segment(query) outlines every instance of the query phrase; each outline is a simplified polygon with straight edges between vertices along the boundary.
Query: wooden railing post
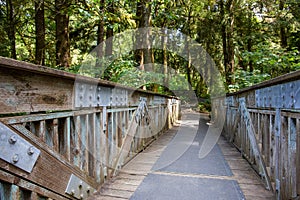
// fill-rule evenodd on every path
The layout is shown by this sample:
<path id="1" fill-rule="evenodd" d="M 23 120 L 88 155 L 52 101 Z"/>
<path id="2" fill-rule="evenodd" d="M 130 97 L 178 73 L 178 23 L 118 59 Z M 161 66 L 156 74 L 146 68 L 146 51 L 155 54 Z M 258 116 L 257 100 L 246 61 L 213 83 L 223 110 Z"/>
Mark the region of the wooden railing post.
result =
<path id="1" fill-rule="evenodd" d="M 280 200 L 280 179 L 280 171 L 279 167 L 280 153 L 280 147 L 281 129 L 281 111 L 278 107 L 276 110 L 275 121 L 275 151 L 274 149 L 275 155 L 275 177 L 276 199 Z"/>

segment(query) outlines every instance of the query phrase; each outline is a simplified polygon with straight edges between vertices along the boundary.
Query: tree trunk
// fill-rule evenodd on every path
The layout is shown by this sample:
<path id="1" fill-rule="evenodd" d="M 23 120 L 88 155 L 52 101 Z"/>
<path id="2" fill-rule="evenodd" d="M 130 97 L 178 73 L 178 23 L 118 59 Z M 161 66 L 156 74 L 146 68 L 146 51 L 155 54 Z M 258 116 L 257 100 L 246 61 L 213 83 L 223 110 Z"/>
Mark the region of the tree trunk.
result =
<path id="1" fill-rule="evenodd" d="M 143 50 L 141 49 L 140 48 L 140 44 L 142 44 L 142 37 L 140 33 L 138 31 L 135 36 L 135 43 L 134 43 L 136 51 L 134 53 L 135 59 L 138 64 L 139 62 L 139 68 L 140 70 L 144 70 L 143 54 Z M 143 7 L 141 1 L 137 1 L 136 8 L 136 19 L 137 17 L 136 24 L 139 29 L 141 26 L 141 19 L 143 11 Z"/>
<path id="2" fill-rule="evenodd" d="M 70 54 L 70 49 L 69 28 L 69 20 L 68 11 L 69 5 L 67 0 L 63 1 L 59 0 L 55 0 L 55 6 L 56 34 L 56 65 L 60 67 L 69 68 L 70 66 L 71 61 Z"/>
<path id="3" fill-rule="evenodd" d="M 282 21 L 286 21 L 280 17 L 280 34 L 281 46 L 282 48 L 286 48 L 287 46 L 287 33 L 286 28 L 284 24 L 282 24 Z M 284 4 L 285 4 L 284 0 L 280 0 L 279 4 L 279 8 L 280 12 L 284 10 Z"/>
<path id="4" fill-rule="evenodd" d="M 228 62 L 229 64 L 228 57 L 227 41 L 227 37 L 226 26 L 225 22 L 222 22 L 221 29 L 222 40 L 223 54 L 225 72 L 226 80 L 227 83 L 230 82 L 230 78 L 227 74 L 228 68 Z M 225 16 L 225 6 L 223 0 L 221 0 L 220 3 L 220 10 L 221 18 L 222 20 Z"/>
<path id="5" fill-rule="evenodd" d="M 36 41 L 35 62 L 36 64 L 43 65 L 45 64 L 45 29 L 44 10 L 44 0 L 40 0 L 37 2 L 35 2 L 35 23 Z"/>
<path id="6" fill-rule="evenodd" d="M 165 33 L 165 35 L 163 37 L 163 64 L 164 70 L 163 69 L 164 78 L 164 85 L 165 87 L 169 87 L 169 80 L 168 65 L 168 59 L 167 44 L 168 36 L 167 38 L 167 33 Z M 168 31 L 166 30 L 165 30 L 166 32 Z"/>
<path id="7" fill-rule="evenodd" d="M 14 6 L 12 0 L 7 0 L 7 5 L 6 3 L 7 11 L 7 20 L 8 26 L 6 32 L 7 30 L 8 37 L 10 41 L 10 44 L 11 58 L 16 59 L 17 59 L 16 50 L 16 29 L 14 13 Z"/>
<path id="8" fill-rule="evenodd" d="M 97 78 L 101 78 L 102 73 L 101 72 L 102 68 L 101 70 L 103 64 L 102 63 L 102 59 L 104 56 L 104 32 L 104 17 L 103 17 L 105 12 L 104 8 L 105 4 L 105 0 L 101 0 L 100 3 L 100 13 L 102 13 L 102 17 L 99 19 L 97 33 L 97 55 L 96 68 L 101 69 L 98 74 L 95 74 L 96 79 Z"/>
<path id="9" fill-rule="evenodd" d="M 101 44 L 104 40 L 104 19 L 102 16 L 100 20 L 99 19 L 97 34 L 97 45 Z M 104 13 L 105 0 L 101 0 L 100 5 L 100 11 L 103 15 Z"/>
<path id="10" fill-rule="evenodd" d="M 248 52 L 252 52 L 252 48 L 253 44 L 251 36 L 252 34 L 251 35 L 252 27 L 252 19 L 253 17 L 251 7 L 249 4 L 248 9 L 249 14 L 248 19 L 248 32 L 250 35 L 249 39 L 248 37 L 247 46 L 247 50 Z M 252 72 L 254 71 L 254 68 L 252 59 L 251 58 L 248 64 L 249 66 L 249 71 Z"/>
<path id="11" fill-rule="evenodd" d="M 137 45 L 142 44 L 143 44 L 142 49 L 137 52 L 138 55 L 136 56 L 140 64 L 140 68 L 143 70 L 148 71 L 153 71 L 153 65 L 150 63 L 153 63 L 153 57 L 151 48 L 150 39 L 151 34 L 149 29 L 151 22 L 151 0 L 142 0 L 139 2 L 137 2 L 137 9 L 136 13 L 138 20 L 137 24 L 139 28 L 146 28 L 141 31 L 141 35 L 137 33 L 136 40 Z"/>
<path id="12" fill-rule="evenodd" d="M 229 6 L 229 30 L 227 34 L 227 39 L 228 45 L 227 43 L 228 51 L 228 62 L 227 66 L 228 80 L 229 81 L 228 84 L 232 84 L 234 81 L 232 77 L 232 76 L 234 73 L 234 63 L 235 65 L 234 58 L 235 57 L 234 50 L 234 34 L 233 36 L 234 30 L 234 20 L 235 22 L 234 13 L 234 0 L 231 0 Z"/>
<path id="13" fill-rule="evenodd" d="M 151 65 L 152 61 L 152 56 L 150 40 L 150 36 L 151 34 L 149 28 L 150 28 L 151 12 L 151 4 L 150 6 L 151 0 L 144 0 L 142 1 L 143 9 L 143 13 L 141 27 L 146 28 L 145 32 L 145 36 L 143 38 L 145 41 L 144 54 L 144 60 L 145 64 L 149 64 L 145 66 L 145 71 L 153 71 L 153 65 Z"/>
<path id="14" fill-rule="evenodd" d="M 106 41 L 105 55 L 109 56 L 112 55 L 113 51 L 113 41 L 111 40 L 107 40 L 112 37 L 113 37 L 114 33 L 113 26 L 114 22 L 112 21 L 111 20 L 108 26 L 107 25 L 106 35 L 106 39 L 107 43 Z M 114 14 L 115 10 L 114 12 L 114 2 L 112 1 L 107 4 L 107 10 L 110 14 Z"/>

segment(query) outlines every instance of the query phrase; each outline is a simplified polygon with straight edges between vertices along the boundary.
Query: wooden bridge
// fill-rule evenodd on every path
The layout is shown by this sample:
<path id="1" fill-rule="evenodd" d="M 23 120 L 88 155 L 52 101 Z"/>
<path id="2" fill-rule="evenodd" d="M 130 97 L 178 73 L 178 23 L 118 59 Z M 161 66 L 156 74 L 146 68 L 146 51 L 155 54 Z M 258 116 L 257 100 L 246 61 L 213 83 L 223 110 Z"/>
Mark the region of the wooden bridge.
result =
<path id="1" fill-rule="evenodd" d="M 298 199 L 300 194 L 300 117 L 298 109 L 300 108 L 300 73 L 297 72 L 280 77 L 213 101 L 215 108 L 226 107 L 226 120 L 223 130 L 223 135 L 205 158 L 199 158 L 199 148 L 207 134 L 209 117 L 184 108 L 180 109 L 180 100 L 175 97 L 168 96 L 131 88 L 109 82 L 68 73 L 44 67 L 4 58 L 0 59 L 0 199 L 175 199 Z M 167 163 L 168 158 L 176 158 Z"/>

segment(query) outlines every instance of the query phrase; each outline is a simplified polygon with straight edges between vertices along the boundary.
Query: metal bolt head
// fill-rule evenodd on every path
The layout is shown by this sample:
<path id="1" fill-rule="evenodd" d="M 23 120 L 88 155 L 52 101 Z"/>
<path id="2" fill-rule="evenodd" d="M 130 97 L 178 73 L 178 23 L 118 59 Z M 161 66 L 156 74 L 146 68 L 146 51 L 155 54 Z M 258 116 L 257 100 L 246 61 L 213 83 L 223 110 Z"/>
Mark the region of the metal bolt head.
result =
<path id="1" fill-rule="evenodd" d="M 34 149 L 32 145 L 31 148 L 30 146 L 27 152 L 28 155 L 33 155 L 34 153 Z"/>
<path id="2" fill-rule="evenodd" d="M 15 144 L 17 142 L 17 138 L 16 135 L 12 135 L 9 139 L 9 143 L 11 144 Z"/>
<path id="3" fill-rule="evenodd" d="M 74 196 L 75 192 L 75 191 L 76 190 L 72 189 L 70 194 L 72 195 L 70 196 Z"/>
<path id="4" fill-rule="evenodd" d="M 17 163 L 19 161 L 19 157 L 18 154 L 15 154 L 12 158 L 12 162 L 15 163 Z"/>
<path id="5" fill-rule="evenodd" d="M 78 187 L 81 188 L 82 188 L 83 182 L 81 180 Z"/>

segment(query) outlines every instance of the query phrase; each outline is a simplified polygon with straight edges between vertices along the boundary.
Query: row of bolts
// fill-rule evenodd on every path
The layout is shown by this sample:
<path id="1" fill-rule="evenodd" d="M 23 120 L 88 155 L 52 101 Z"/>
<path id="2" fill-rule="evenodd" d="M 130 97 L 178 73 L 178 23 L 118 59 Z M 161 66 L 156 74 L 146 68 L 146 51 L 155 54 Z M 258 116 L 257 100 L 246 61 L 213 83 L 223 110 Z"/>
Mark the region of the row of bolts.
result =
<path id="1" fill-rule="evenodd" d="M 14 135 L 13 135 L 8 139 L 10 140 L 8 140 L 10 144 L 15 144 L 17 141 L 17 137 Z M 30 157 L 31 156 L 34 154 L 34 150 L 33 146 L 30 146 L 27 151 L 27 153 Z M 19 157 L 18 154 L 14 154 L 12 158 L 12 162 L 15 163 L 17 163 L 19 161 Z"/>

